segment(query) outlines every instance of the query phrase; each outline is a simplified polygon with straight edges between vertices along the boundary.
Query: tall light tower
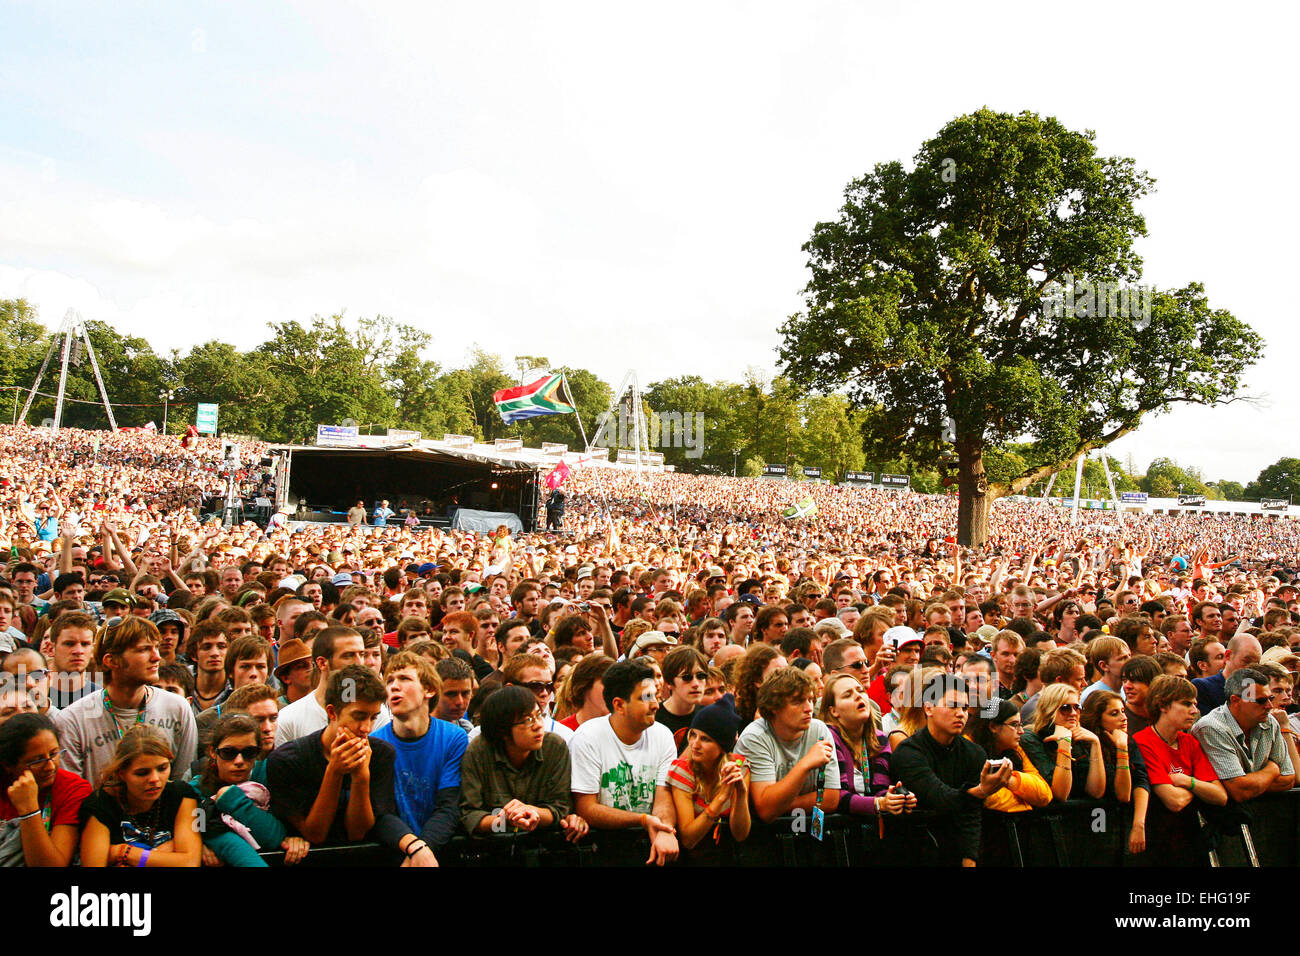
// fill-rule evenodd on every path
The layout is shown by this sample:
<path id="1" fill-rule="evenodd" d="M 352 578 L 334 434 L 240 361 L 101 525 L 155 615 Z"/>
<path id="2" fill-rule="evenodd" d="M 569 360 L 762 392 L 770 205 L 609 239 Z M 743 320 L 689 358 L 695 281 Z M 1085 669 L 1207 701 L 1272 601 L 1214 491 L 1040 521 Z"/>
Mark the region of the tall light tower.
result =
<path id="1" fill-rule="evenodd" d="M 72 358 L 74 342 L 78 340 L 83 343 L 91 363 L 100 396 L 103 403 L 111 430 L 116 430 L 117 426 L 93 347 L 87 332 L 83 318 L 76 310 L 70 308 L 65 314 L 61 325 L 52 342 L 23 407 L 19 420 L 25 421 L 43 378 L 48 368 L 58 341 L 62 337 L 61 367 L 53 423 L 54 428 L 60 428 L 62 410 L 65 396 L 68 368 Z"/>

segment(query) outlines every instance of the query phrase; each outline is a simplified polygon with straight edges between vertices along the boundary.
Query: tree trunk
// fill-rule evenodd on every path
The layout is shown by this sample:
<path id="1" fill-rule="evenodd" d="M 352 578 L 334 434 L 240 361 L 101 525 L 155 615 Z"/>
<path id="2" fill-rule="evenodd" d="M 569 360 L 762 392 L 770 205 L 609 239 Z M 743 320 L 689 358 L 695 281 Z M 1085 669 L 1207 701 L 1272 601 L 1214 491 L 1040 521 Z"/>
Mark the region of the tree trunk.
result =
<path id="1" fill-rule="evenodd" d="M 982 443 L 959 439 L 957 443 L 959 504 L 957 542 L 964 547 L 981 548 L 988 539 L 990 500 L 982 455 Z"/>

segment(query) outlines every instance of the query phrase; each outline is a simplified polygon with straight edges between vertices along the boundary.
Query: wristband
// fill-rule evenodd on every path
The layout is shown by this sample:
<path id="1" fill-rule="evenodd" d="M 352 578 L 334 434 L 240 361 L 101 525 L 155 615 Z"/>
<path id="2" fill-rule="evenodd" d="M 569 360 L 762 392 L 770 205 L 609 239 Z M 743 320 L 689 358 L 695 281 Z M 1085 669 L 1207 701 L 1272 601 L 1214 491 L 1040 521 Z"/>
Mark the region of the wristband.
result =
<path id="1" fill-rule="evenodd" d="M 428 844 L 421 840 L 417 840 L 408 845 L 405 854 L 408 858 L 413 857 L 420 849 L 427 848 Z"/>
<path id="2" fill-rule="evenodd" d="M 1190 783 L 1189 790 L 1194 793 L 1196 780 L 1194 776 L 1189 775 L 1189 779 Z"/>
<path id="3" fill-rule="evenodd" d="M 146 862 L 152 852 L 150 848 L 143 850 L 140 858 L 136 865 L 137 868 L 144 867 L 146 866 Z"/>
<path id="4" fill-rule="evenodd" d="M 38 809 L 25 814 L 20 815 L 13 819 L 20 821 L 39 816 L 41 812 L 39 808 Z"/>
<path id="5" fill-rule="evenodd" d="M 1116 770 L 1117 772 L 1121 770 L 1127 771 L 1131 768 L 1126 764 L 1121 765 L 1117 765 Z"/>

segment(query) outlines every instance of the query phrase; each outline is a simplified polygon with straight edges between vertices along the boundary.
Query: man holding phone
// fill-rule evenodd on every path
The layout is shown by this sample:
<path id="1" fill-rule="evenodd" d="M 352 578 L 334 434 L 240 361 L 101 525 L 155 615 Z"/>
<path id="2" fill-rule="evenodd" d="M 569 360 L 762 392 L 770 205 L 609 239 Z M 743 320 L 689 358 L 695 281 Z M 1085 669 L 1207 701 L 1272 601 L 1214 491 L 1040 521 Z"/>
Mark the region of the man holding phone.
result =
<path id="1" fill-rule="evenodd" d="M 962 736 L 968 717 L 968 688 L 963 677 L 939 672 L 926 681 L 923 691 L 926 726 L 898 745 L 891 762 L 892 773 L 905 788 L 916 795 L 919 810 L 935 811 L 939 818 L 930 825 L 946 863 L 960 861 L 960 866 L 974 866 L 980 852 L 981 812 L 986 798 L 1006 786 L 1013 769 L 1010 761 L 988 761 L 983 749 Z"/>

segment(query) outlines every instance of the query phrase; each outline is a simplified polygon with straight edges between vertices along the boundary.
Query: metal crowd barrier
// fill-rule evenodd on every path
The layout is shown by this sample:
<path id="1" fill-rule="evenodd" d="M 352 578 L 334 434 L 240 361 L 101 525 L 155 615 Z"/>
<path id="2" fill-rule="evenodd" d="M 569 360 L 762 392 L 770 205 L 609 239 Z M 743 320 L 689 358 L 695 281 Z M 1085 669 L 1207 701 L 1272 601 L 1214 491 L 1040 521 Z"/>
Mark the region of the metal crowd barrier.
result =
<path id="1" fill-rule="evenodd" d="M 676 865 L 727 865 L 747 867 L 888 867 L 937 865 L 946 858 L 932 827 L 938 820 L 932 813 L 916 812 L 907 815 L 869 818 L 835 814 L 825 818 L 822 840 L 811 836 L 808 817 L 785 816 L 766 825 L 754 820 L 749 838 L 740 844 L 730 840 L 723 824 L 717 842 L 710 835 L 695 849 L 683 852 Z M 982 811 L 980 866 L 1024 867 L 1161 866 L 1162 860 L 1127 853 L 1132 806 L 1104 801 L 1073 800 L 1018 814 Z M 455 867 L 644 867 L 649 854 L 649 840 L 640 828 L 623 831 L 592 831 L 575 844 L 565 840 L 561 831 L 459 836 L 437 853 L 440 865 Z M 1300 866 L 1300 790 L 1263 795 L 1245 806 L 1209 814 L 1205 826 L 1213 831 L 1214 866 Z M 298 866 L 397 866 L 402 854 L 374 843 L 314 848 Z M 269 866 L 283 865 L 283 852 L 262 853 Z"/>

